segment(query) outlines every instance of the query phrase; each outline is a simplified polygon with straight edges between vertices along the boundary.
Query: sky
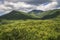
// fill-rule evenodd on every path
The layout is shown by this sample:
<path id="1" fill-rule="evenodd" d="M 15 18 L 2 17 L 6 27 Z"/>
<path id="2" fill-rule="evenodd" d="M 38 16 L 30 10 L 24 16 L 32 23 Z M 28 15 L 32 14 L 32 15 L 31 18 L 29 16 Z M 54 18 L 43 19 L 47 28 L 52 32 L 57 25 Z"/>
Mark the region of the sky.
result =
<path id="1" fill-rule="evenodd" d="M 35 9 L 36 10 L 43 10 L 44 11 L 56 9 L 60 9 L 60 0 L 0 0 L 0 15 L 7 13 L 13 10 L 17 10 L 27 12 Z"/>

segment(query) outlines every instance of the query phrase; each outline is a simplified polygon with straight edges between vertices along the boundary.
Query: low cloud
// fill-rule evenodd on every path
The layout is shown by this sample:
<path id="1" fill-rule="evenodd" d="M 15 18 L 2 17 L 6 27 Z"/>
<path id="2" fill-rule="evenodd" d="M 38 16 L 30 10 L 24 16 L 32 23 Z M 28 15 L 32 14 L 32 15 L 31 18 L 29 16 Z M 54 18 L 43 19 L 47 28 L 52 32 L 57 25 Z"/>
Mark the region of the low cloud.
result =
<path id="1" fill-rule="evenodd" d="M 60 9 L 60 0 L 0 0 L 0 14 L 3 13 L 10 12 L 8 11 L 15 10 L 23 11 L 27 12 L 35 9 L 40 10 L 44 10 L 44 11 L 56 9 L 56 8 L 59 9 Z"/>
<path id="2" fill-rule="evenodd" d="M 5 2 L 4 5 L 8 7 L 11 7 L 13 11 L 14 10 L 19 10 L 26 11 L 34 9 L 42 10 L 47 11 L 48 10 L 52 10 L 56 8 L 58 5 L 59 7 L 59 3 L 60 1 L 58 0 L 5 0 L 7 1 L 3 1 Z M 45 4 L 46 2 L 46 6 Z M 42 5 L 42 3 L 43 3 L 43 4 Z M 38 4 L 38 5 L 37 6 L 37 4 Z"/>
<path id="3" fill-rule="evenodd" d="M 46 5 L 42 4 L 37 7 L 37 9 L 47 11 L 47 10 L 51 10 L 56 8 L 58 4 L 57 2 L 51 2 L 47 4 Z"/>
<path id="4" fill-rule="evenodd" d="M 3 4 L 7 7 L 11 7 L 13 11 L 14 10 L 18 10 L 27 11 L 29 9 L 30 10 L 35 8 L 37 6 L 29 4 L 28 4 L 24 2 L 15 2 L 17 3 L 5 1 L 5 4 Z"/>

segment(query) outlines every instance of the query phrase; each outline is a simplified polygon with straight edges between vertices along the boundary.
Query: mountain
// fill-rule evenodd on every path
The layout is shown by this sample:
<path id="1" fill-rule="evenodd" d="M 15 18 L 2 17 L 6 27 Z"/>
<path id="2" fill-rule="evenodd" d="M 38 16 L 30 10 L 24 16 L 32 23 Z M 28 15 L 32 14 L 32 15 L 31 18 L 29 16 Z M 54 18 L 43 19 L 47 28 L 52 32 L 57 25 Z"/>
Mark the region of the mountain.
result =
<path id="1" fill-rule="evenodd" d="M 28 13 L 37 13 L 35 14 L 40 13 L 44 11 L 41 10 L 33 10 Z"/>
<path id="2" fill-rule="evenodd" d="M 60 9 L 54 9 L 56 10 L 51 10 L 42 12 L 42 11 L 38 10 L 32 10 L 36 12 L 40 12 L 42 13 L 36 14 L 38 13 L 34 14 L 36 13 L 25 13 L 20 11 L 16 11 L 14 10 L 11 12 L 2 16 L 0 16 L 0 19 L 9 19 L 9 20 L 13 19 L 11 20 L 15 19 L 13 20 L 18 19 L 40 19 L 38 20 L 43 19 L 60 19 Z"/>
<path id="3" fill-rule="evenodd" d="M 41 19 L 56 19 L 56 18 L 60 19 L 60 9 L 54 9 L 56 10 L 52 10 L 44 12 L 39 15 Z"/>
<path id="4" fill-rule="evenodd" d="M 39 14 L 45 11 L 39 10 L 33 10 L 28 13 L 28 14 L 37 18 L 38 17 L 39 18 L 38 14 L 39 15 L 41 15 Z"/>
<path id="5" fill-rule="evenodd" d="M 27 14 L 23 12 L 13 10 L 13 11 L 9 13 L 2 16 L 0 16 L 0 19 L 10 19 L 8 20 L 15 19 L 13 20 L 18 19 L 31 19 L 32 17 Z"/>
<path id="6" fill-rule="evenodd" d="M 45 11 L 43 12 L 43 11 L 40 11 L 40 13 L 39 13 L 39 10 L 37 11 L 36 10 L 33 10 L 33 12 L 31 11 L 30 15 L 34 16 L 35 17 L 40 19 L 55 19 L 56 20 L 56 19 L 60 19 L 60 9 L 50 10 L 49 11 Z M 36 11 L 35 14 L 34 11 Z M 36 12 L 38 12 L 36 13 Z"/>

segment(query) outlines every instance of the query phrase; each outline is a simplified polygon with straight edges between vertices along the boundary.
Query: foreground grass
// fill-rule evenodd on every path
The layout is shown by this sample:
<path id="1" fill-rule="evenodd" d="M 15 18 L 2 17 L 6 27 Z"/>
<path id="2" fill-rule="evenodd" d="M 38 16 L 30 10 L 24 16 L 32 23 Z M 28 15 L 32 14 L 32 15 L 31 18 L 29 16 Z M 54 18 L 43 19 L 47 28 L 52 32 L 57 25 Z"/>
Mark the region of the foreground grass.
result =
<path id="1" fill-rule="evenodd" d="M 0 20 L 0 40 L 60 40 L 60 21 L 55 21 L 57 20 L 53 21 L 55 20 Z"/>

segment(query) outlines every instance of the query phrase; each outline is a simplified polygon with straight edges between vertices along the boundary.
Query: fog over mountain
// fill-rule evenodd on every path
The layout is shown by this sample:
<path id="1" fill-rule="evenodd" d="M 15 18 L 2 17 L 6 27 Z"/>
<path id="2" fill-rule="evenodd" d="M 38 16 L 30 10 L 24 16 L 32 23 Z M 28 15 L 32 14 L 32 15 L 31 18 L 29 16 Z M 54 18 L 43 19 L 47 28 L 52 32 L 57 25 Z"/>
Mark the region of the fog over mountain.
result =
<path id="1" fill-rule="evenodd" d="M 0 12 L 1 14 L 4 13 L 8 12 L 12 10 L 17 10 L 26 12 L 30 11 L 34 9 L 46 11 L 48 10 L 59 9 L 60 9 L 60 3 L 59 5 L 60 1 L 60 0 L 0 0 Z"/>

